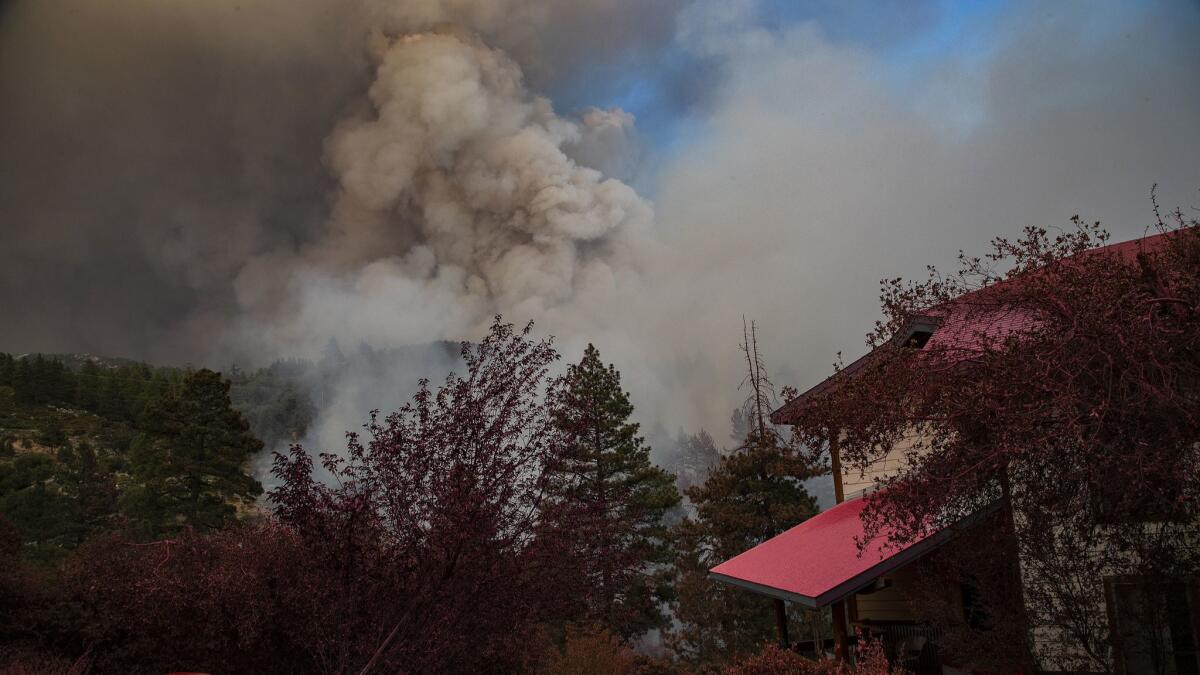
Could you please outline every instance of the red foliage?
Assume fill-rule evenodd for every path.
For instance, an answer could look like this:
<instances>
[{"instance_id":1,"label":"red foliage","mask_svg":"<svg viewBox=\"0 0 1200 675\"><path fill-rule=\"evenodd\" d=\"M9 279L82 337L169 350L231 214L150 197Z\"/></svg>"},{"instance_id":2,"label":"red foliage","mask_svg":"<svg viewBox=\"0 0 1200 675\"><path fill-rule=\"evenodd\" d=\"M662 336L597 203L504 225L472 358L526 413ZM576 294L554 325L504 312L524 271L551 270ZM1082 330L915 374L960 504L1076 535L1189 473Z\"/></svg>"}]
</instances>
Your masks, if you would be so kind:
<instances>
[{"instance_id":1,"label":"red foliage","mask_svg":"<svg viewBox=\"0 0 1200 675\"><path fill-rule=\"evenodd\" d=\"M1015 579L1024 578L1026 606L1004 619L1027 630L1037 625L1053 627L1083 655L1078 667L1110 668L1106 617L1094 610L1100 578L1118 573L1160 578L1194 577L1200 570L1200 553L1186 544L1200 514L1200 231L1176 212L1174 228L1160 222L1161 235L1120 247L1093 248L1107 238L1101 229L1076 221L1079 229L1054 237L1031 227L1020 241L997 240L989 257L966 259L959 274L907 285L893 279L883 286L884 315L872 337L874 352L797 406L796 438L814 448L838 442L843 463L860 469L885 456L901 437L919 429L922 440L909 453L912 470L881 482L885 489L864 516L871 534L887 524L898 543L1000 505L1008 525L977 533L976 547L1005 554L974 561L971 574L988 580L979 585L1011 590ZM923 348L901 341L915 321L938 326ZM1012 667L1029 666L1018 645L1006 646ZM994 271L997 264L1010 265L1004 276Z\"/></svg>"},{"instance_id":2,"label":"red foliage","mask_svg":"<svg viewBox=\"0 0 1200 675\"><path fill-rule=\"evenodd\" d=\"M563 562L541 550L535 537L543 467L559 445L545 401L547 367L557 356L548 341L535 342L498 320L487 338L475 346L464 345L465 377L451 376L436 392L424 381L411 404L383 419L373 413L365 441L352 435L345 456L322 455L326 478L317 481L311 457L299 447L276 459L275 472L282 484L269 495L277 508L277 520L202 536L186 531L174 539L143 544L116 534L83 545L64 570L62 588L75 612L57 645L69 655L92 651L98 672L361 672L508 672L529 670L545 651L535 626L550 612Z\"/></svg>"},{"instance_id":3,"label":"red foliage","mask_svg":"<svg viewBox=\"0 0 1200 675\"><path fill-rule=\"evenodd\" d=\"M119 535L97 538L82 546L64 572L65 589L79 609L76 653L91 645L96 654L96 669L102 672L164 672L174 670L218 672L293 672L313 669L312 651L307 640L319 632L312 623L323 617L309 613L318 599L309 593L316 580L303 562L303 552L296 537L284 528L269 524L258 527L228 530L208 535L182 534L176 539L143 544Z\"/></svg>"},{"instance_id":4,"label":"red foliage","mask_svg":"<svg viewBox=\"0 0 1200 675\"><path fill-rule=\"evenodd\" d=\"M275 472L284 484L270 495L281 520L299 536L308 565L322 573L312 578L313 613L326 619L308 636L325 669L343 671L371 662L381 672L472 672L516 669L532 657L534 627L555 595L550 586L562 572L556 557L540 554L534 536L543 489L542 470L551 454L558 451L553 423L544 401L548 365L558 357L548 340L536 342L497 319L488 336L476 345L463 344L466 376L451 376L435 391L423 380L413 402L382 419L373 413L366 440L351 436L346 456L322 455L323 466L335 479L334 486L315 480L309 455L295 447L289 457L277 456Z\"/></svg>"},{"instance_id":5,"label":"red foliage","mask_svg":"<svg viewBox=\"0 0 1200 675\"><path fill-rule=\"evenodd\" d=\"M605 629L593 626L589 627L576 627L568 628L565 642L561 650L555 649L548 659L543 669L544 675L632 675L638 671L636 653L617 636Z\"/></svg>"},{"instance_id":6,"label":"red foliage","mask_svg":"<svg viewBox=\"0 0 1200 675\"><path fill-rule=\"evenodd\" d=\"M46 654L15 651L0 649L0 675L85 675L89 671L90 663L86 656L75 661L54 657Z\"/></svg>"},{"instance_id":7,"label":"red foliage","mask_svg":"<svg viewBox=\"0 0 1200 675\"><path fill-rule=\"evenodd\" d=\"M734 663L723 671L724 675L886 675L903 673L902 669L892 667L886 656L882 643L875 641L865 641L856 653L856 663L852 665L841 661L815 661L773 644L767 645L758 653Z\"/></svg>"}]
</instances>

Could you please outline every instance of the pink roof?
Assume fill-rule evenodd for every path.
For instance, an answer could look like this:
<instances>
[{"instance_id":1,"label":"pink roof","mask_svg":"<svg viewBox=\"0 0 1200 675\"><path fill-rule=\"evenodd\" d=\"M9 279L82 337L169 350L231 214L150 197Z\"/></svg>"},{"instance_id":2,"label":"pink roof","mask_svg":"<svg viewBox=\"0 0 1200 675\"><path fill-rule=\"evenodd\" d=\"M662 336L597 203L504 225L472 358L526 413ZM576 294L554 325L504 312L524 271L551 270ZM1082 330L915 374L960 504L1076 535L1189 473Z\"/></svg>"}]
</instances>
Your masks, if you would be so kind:
<instances>
[{"instance_id":1,"label":"pink roof","mask_svg":"<svg viewBox=\"0 0 1200 675\"><path fill-rule=\"evenodd\" d=\"M1019 307L1020 276L963 295L914 317L914 323L932 322L935 327L924 349L952 362L969 358L983 349L985 341L1002 339L1035 328L1038 320L1028 309ZM868 363L870 352L773 412L770 419L778 424L792 424L801 416L809 399L825 392L836 385L840 377L851 377ZM1168 235L1157 234L1088 250L1083 255L1113 255L1125 261L1134 261L1139 253L1155 251L1166 245Z\"/></svg>"},{"instance_id":2,"label":"pink roof","mask_svg":"<svg viewBox=\"0 0 1200 675\"><path fill-rule=\"evenodd\" d=\"M717 580L773 597L813 607L824 607L856 592L874 580L920 557L946 539L950 531L942 530L903 546L885 546L886 532L871 542L861 553L856 542L865 536L860 513L870 499L870 495L842 502L775 537L711 569L710 576Z\"/></svg>"}]
</instances>

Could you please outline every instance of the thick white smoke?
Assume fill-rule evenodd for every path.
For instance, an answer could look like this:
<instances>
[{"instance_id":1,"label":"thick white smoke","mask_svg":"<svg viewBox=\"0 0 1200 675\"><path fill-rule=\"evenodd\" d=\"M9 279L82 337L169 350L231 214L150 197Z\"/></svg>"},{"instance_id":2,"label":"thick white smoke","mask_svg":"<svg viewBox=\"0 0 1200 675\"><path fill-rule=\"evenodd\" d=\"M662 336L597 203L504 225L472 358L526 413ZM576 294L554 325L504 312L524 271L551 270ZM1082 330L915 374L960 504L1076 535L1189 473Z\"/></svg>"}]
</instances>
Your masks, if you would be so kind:
<instances>
[{"instance_id":1,"label":"thick white smoke","mask_svg":"<svg viewBox=\"0 0 1200 675\"><path fill-rule=\"evenodd\" d=\"M829 27L810 21L770 30L757 23L753 0L696 2L679 20L681 45L721 60L725 74L698 129L663 168L654 197L660 235L669 257L653 267L672 272L653 283L656 306L669 307L686 320L656 327L693 365L671 371L681 379L670 391L691 393L685 409L679 395L664 397L670 414L712 426L727 416L742 365L735 359L742 313L760 321L762 343L777 383L809 388L827 376L838 351L852 361L865 350L863 337L878 314L878 281L886 277L923 278L926 264L954 270L958 252L985 254L991 237L1019 235L1024 226L1069 227L1072 214L1102 221L1118 241L1142 235L1153 220L1149 190L1157 182L1161 204L1200 208L1200 40L1200 7L1167 2L1136 6L1118 2L1015 3L994 15L982 13L958 25L953 49L933 40L883 53L831 36Z\"/></svg>"},{"instance_id":2,"label":"thick white smoke","mask_svg":"<svg viewBox=\"0 0 1200 675\"><path fill-rule=\"evenodd\" d=\"M1200 91L1194 86L1200 55L1200 12L1185 4L1020 3L958 26L949 52L935 40L902 48L904 28L894 28L887 54L829 32L820 22L771 25L755 0L217 0L201 3L145 3L138 0L17 0L0 29L0 170L0 309L15 319L0 336L9 350L87 351L173 362L267 361L286 356L316 357L332 336L349 351L361 342L381 348L477 337L495 312L558 336L565 358L576 359L588 340L621 369L643 421L674 429L707 426L719 440L737 395L742 314L758 319L769 365L789 369L775 380L804 387L824 377L837 350L855 351L876 312L875 284L883 276L913 276L1029 224L1063 225L1074 212L1104 220L1120 239L1138 235L1149 218L1149 186L1158 181L1163 204L1189 207L1200 184ZM669 95L689 117L670 152L640 165L635 120L625 110L557 110L543 94L594 74L643 69L666 46L697 64L695 76ZM320 445L362 422L378 387L359 382L357 370L321 418ZM888 10L886 4L815 3L816 16L842 4L853 22ZM656 205L620 181L637 173Z\"/></svg>"},{"instance_id":3,"label":"thick white smoke","mask_svg":"<svg viewBox=\"0 0 1200 675\"><path fill-rule=\"evenodd\" d=\"M588 304L590 296L608 299L620 284L637 285L653 215L650 205L625 184L577 162L566 153L573 148L597 158L606 156L604 142L623 139L630 117L619 111L592 111L578 121L557 116L548 100L528 92L516 62L474 37L454 31L370 37L378 63L367 109L340 121L326 141L327 160L338 184L326 233L293 256L268 255L249 261L235 284L249 323L246 334L256 336L267 352L314 353L333 336L387 346L440 339L470 339L497 313L516 319L545 317L557 310Z\"/></svg>"},{"instance_id":4,"label":"thick white smoke","mask_svg":"<svg viewBox=\"0 0 1200 675\"><path fill-rule=\"evenodd\" d=\"M620 110L592 111L568 120L525 85L518 62L495 44L514 49L529 64L545 63L520 37L526 25L559 26L563 5L532 1L508 3L420 2L379 22L395 31L371 36L375 67L368 106L339 122L326 140L326 160L338 184L326 233L292 256L267 255L250 261L238 279L239 298L263 353L315 353L332 336L384 347L474 337L497 312L516 322L532 319L559 339L569 359L591 340L622 370L645 421L674 428L707 426L720 437L738 395L740 316L760 319L769 362L787 369L780 382L808 386L825 376L837 351L855 352L874 312L875 281L884 276L921 274L926 263L952 264L955 253L1031 223L1064 224L1077 209L1107 220L1121 238L1138 234L1150 215L1146 199L1151 183L1171 178L1170 198L1180 199L1200 181L1194 167L1196 97L1185 88L1185 59L1164 59L1148 84L1133 52L1057 38L1070 25L1094 34L1108 24L1090 25L1081 5L1048 19L1032 7L1018 8L994 34L991 54L971 60L963 55L937 62L937 70L897 90L878 55L832 41L813 23L772 31L757 25L757 2L696 2L678 17L676 46L722 65L700 133L659 168L657 223L647 200L594 166L619 174L635 150L632 117ZM1146 39L1162 34L1167 14L1150 12L1122 26ZM1147 122L1143 91L1168 100L1170 109L1133 138L1126 130Z\"/></svg>"}]
</instances>

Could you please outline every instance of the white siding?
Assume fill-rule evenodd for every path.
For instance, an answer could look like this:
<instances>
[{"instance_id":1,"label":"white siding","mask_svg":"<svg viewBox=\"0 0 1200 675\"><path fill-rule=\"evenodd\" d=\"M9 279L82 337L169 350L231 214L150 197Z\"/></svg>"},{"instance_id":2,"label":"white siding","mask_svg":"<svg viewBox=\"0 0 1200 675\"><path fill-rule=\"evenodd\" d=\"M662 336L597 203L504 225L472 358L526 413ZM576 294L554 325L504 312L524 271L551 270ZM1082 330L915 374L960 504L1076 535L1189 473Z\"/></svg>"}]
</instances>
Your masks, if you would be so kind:
<instances>
[{"instance_id":1,"label":"white siding","mask_svg":"<svg viewBox=\"0 0 1200 675\"><path fill-rule=\"evenodd\" d=\"M907 463L906 456L922 438L920 431L915 427L907 433L882 457L878 459L863 471L841 464L841 476L844 499L850 499L874 488L876 480L893 476L903 471ZM870 594L855 596L859 621L901 621L915 619L902 590L915 571L911 566L899 571L889 579L893 586Z\"/></svg>"},{"instance_id":2,"label":"white siding","mask_svg":"<svg viewBox=\"0 0 1200 675\"><path fill-rule=\"evenodd\" d=\"M922 438L921 432L915 426L893 446L886 455L878 459L863 471L847 466L845 462L841 463L842 482L844 498L849 499L860 495L865 491L872 489L877 479L889 477L901 472L906 466L905 456Z\"/></svg>"}]
</instances>

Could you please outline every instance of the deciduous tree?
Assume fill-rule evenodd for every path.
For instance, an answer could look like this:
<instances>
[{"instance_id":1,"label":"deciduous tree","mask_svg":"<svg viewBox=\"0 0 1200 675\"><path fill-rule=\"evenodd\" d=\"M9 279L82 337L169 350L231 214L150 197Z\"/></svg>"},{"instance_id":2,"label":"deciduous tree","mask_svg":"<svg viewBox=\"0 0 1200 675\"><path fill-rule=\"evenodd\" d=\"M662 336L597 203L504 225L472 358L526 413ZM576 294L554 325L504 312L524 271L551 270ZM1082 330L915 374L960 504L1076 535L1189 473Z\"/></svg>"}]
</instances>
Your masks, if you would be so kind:
<instances>
[{"instance_id":1,"label":"deciduous tree","mask_svg":"<svg viewBox=\"0 0 1200 675\"><path fill-rule=\"evenodd\" d=\"M1159 589L1200 575L1200 550L1195 545L1200 506L1200 228L1177 211L1154 237L1102 248L1108 236L1098 225L1075 220L1075 229L1057 235L1032 227L1018 240L997 239L987 257L963 259L958 273L909 284L889 279L882 290L883 316L870 338L875 351L858 366L835 377L837 385L804 400L795 431L814 448L837 440L844 463L862 469L886 455L900 437L917 427L921 439L906 456L912 469L886 480L865 516L869 534L888 526L897 544L999 506L1007 525L973 531L974 547L996 552L969 569L977 588L1024 589L1023 605L990 623L1022 626L1024 638L1014 641L973 621L947 627L970 632L975 653L958 655L965 660L996 657L988 666L1028 667L1031 656L1063 668L1114 669L1112 636L1104 610L1103 579L1127 575ZM914 323L936 326L927 340L905 341ZM993 650L980 649L993 636Z\"/></svg>"},{"instance_id":2,"label":"deciduous tree","mask_svg":"<svg viewBox=\"0 0 1200 675\"><path fill-rule=\"evenodd\" d=\"M275 474L283 483L269 495L281 520L301 537L309 561L323 571L321 588L314 590L312 632L303 637L328 672L345 672L369 667L376 672L500 672L522 669L538 647L534 629L568 569L557 568L558 558L538 554L536 537L545 486L542 470L560 451L560 434L544 399L549 366L559 357L549 340L532 340L531 325L520 331L498 319L480 343L462 345L465 374L449 376L436 390L423 380L411 403L384 417L374 413L363 437L352 435L344 455L322 454L322 464L333 484L317 481L310 456L299 448L276 459Z\"/></svg>"}]
</instances>

